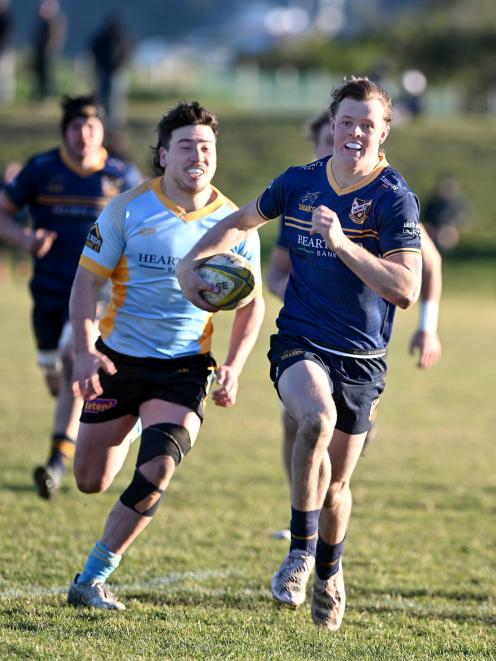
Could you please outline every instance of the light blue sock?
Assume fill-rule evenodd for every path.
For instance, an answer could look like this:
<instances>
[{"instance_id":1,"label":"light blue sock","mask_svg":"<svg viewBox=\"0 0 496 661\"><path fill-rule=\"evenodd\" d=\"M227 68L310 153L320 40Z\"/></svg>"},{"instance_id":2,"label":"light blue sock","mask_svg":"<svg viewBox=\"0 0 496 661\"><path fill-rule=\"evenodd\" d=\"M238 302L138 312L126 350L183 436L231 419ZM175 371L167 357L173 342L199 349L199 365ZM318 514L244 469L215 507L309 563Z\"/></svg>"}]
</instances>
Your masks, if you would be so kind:
<instances>
[{"instance_id":1,"label":"light blue sock","mask_svg":"<svg viewBox=\"0 0 496 661\"><path fill-rule=\"evenodd\" d=\"M95 545L88 556L84 569L78 577L77 583L88 583L92 581L98 581L105 582L120 563L122 556L118 554L111 552L106 545L99 541Z\"/></svg>"}]
</instances>

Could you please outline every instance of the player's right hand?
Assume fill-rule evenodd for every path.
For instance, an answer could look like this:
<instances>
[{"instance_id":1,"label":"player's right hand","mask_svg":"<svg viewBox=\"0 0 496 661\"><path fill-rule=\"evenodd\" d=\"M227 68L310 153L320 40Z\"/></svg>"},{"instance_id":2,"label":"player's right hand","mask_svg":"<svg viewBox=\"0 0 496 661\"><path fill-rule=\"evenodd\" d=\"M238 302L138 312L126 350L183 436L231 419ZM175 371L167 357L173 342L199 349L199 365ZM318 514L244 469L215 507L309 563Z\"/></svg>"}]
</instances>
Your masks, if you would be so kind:
<instances>
[{"instance_id":1,"label":"player's right hand","mask_svg":"<svg viewBox=\"0 0 496 661\"><path fill-rule=\"evenodd\" d=\"M25 247L27 251L39 258L44 257L50 250L57 237L57 233L43 228L38 228L33 232L25 233Z\"/></svg>"},{"instance_id":2,"label":"player's right hand","mask_svg":"<svg viewBox=\"0 0 496 661\"><path fill-rule=\"evenodd\" d=\"M218 312L219 309L207 302L201 293L207 291L216 292L216 288L201 277L191 265L182 260L176 267L176 276L182 291L183 296L193 303L193 304L201 309L211 312Z\"/></svg>"},{"instance_id":3,"label":"player's right hand","mask_svg":"<svg viewBox=\"0 0 496 661\"><path fill-rule=\"evenodd\" d=\"M103 390L101 386L98 371L101 369L110 375L115 374L117 370L113 362L106 356L96 351L89 352L77 353L74 360L73 377L72 389L74 396L80 396L86 400L92 400L102 394Z\"/></svg>"}]
</instances>

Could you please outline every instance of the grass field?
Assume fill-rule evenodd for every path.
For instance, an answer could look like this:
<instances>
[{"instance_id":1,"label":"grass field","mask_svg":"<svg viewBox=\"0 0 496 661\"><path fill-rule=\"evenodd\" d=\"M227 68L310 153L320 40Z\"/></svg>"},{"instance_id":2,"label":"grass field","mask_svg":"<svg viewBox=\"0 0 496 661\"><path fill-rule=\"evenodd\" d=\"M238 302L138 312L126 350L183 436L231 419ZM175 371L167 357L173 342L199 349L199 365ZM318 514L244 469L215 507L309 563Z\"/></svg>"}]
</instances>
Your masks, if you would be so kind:
<instances>
[{"instance_id":1,"label":"grass field","mask_svg":"<svg viewBox=\"0 0 496 661\"><path fill-rule=\"evenodd\" d=\"M311 623L308 604L295 612L276 607L269 596L269 580L286 551L286 543L271 539L272 531L288 523L288 495L280 460L279 408L267 375L265 352L277 307L270 297L263 333L244 373L238 407L222 411L210 405L198 445L178 471L151 526L129 551L111 582L129 608L124 612L77 611L65 605L65 589L100 533L106 514L131 477L136 447L108 493L97 496L79 494L70 475L61 493L50 504L37 498L31 488L31 470L46 454L52 406L34 362L34 351L29 328L29 303L24 283L5 279L1 284L2 382L0 388L2 470L0 474L0 657L7 659L236 659L325 660L496 659L495 516L496 512L494 379L496 318L494 286L458 290L448 287L441 314L441 333L444 344L444 360L428 374L415 369L405 347L416 322L417 310L399 313L390 355L388 385L379 412L379 438L360 462L354 477L354 511L344 561L348 595L347 613L341 631L333 636L318 630ZM230 313L218 314L217 356L221 360Z\"/></svg>"}]
</instances>

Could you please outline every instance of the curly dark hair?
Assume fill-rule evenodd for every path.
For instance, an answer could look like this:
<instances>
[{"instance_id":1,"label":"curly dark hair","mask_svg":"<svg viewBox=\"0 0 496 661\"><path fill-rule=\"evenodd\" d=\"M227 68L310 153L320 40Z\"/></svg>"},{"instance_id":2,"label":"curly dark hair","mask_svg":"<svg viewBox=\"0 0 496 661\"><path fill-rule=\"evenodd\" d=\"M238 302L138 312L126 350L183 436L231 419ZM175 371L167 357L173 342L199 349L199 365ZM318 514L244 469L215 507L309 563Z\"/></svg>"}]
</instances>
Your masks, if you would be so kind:
<instances>
[{"instance_id":1,"label":"curly dark hair","mask_svg":"<svg viewBox=\"0 0 496 661\"><path fill-rule=\"evenodd\" d=\"M153 157L153 166L157 174L163 174L164 168L160 163L159 149L162 147L166 149L169 147L171 135L174 130L185 126L196 125L205 125L211 128L216 137L218 134L218 122L216 116L202 106L196 101L182 101L176 106L168 111L162 118L157 126L158 140L156 146L152 147Z\"/></svg>"}]
</instances>

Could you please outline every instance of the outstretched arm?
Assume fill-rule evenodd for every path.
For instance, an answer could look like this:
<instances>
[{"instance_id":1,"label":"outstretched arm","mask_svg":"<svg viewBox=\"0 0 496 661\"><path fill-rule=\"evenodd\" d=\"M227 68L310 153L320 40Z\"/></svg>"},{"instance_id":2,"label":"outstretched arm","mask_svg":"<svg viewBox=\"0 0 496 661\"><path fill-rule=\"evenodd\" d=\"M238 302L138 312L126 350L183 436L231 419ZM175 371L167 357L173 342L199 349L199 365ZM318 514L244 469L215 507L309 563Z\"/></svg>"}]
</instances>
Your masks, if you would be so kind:
<instances>
[{"instance_id":1,"label":"outstretched arm","mask_svg":"<svg viewBox=\"0 0 496 661\"><path fill-rule=\"evenodd\" d=\"M27 252L35 255L39 258L43 257L50 249L57 236L55 232L40 228L34 231L29 228L24 228L14 221L13 215L19 211L19 207L11 201L7 194L3 191L0 191L0 239L4 240L9 243Z\"/></svg>"},{"instance_id":2,"label":"outstretched arm","mask_svg":"<svg viewBox=\"0 0 496 661\"><path fill-rule=\"evenodd\" d=\"M422 280L419 324L410 341L410 353L419 352L417 366L426 369L432 367L440 360L442 351L441 343L437 331L438 314L442 288L442 258L430 237L421 224L422 256Z\"/></svg>"},{"instance_id":3,"label":"outstretched arm","mask_svg":"<svg viewBox=\"0 0 496 661\"><path fill-rule=\"evenodd\" d=\"M202 279L196 272L202 263L211 256L227 251L244 240L248 230L260 227L267 221L258 213L255 200L225 218L214 226L207 232L202 237L179 263L176 269L176 274L184 296L198 307L212 312L218 309L207 303L200 293L203 291L214 290L211 286Z\"/></svg>"},{"instance_id":4,"label":"outstretched arm","mask_svg":"<svg viewBox=\"0 0 496 661\"><path fill-rule=\"evenodd\" d=\"M250 303L236 310L231 331L228 354L224 363L218 368L216 376L217 383L222 387L212 393L212 398L216 405L226 407L234 405L236 401L239 377L247 359L256 341L263 319L265 307L263 297L259 294Z\"/></svg>"}]
</instances>

